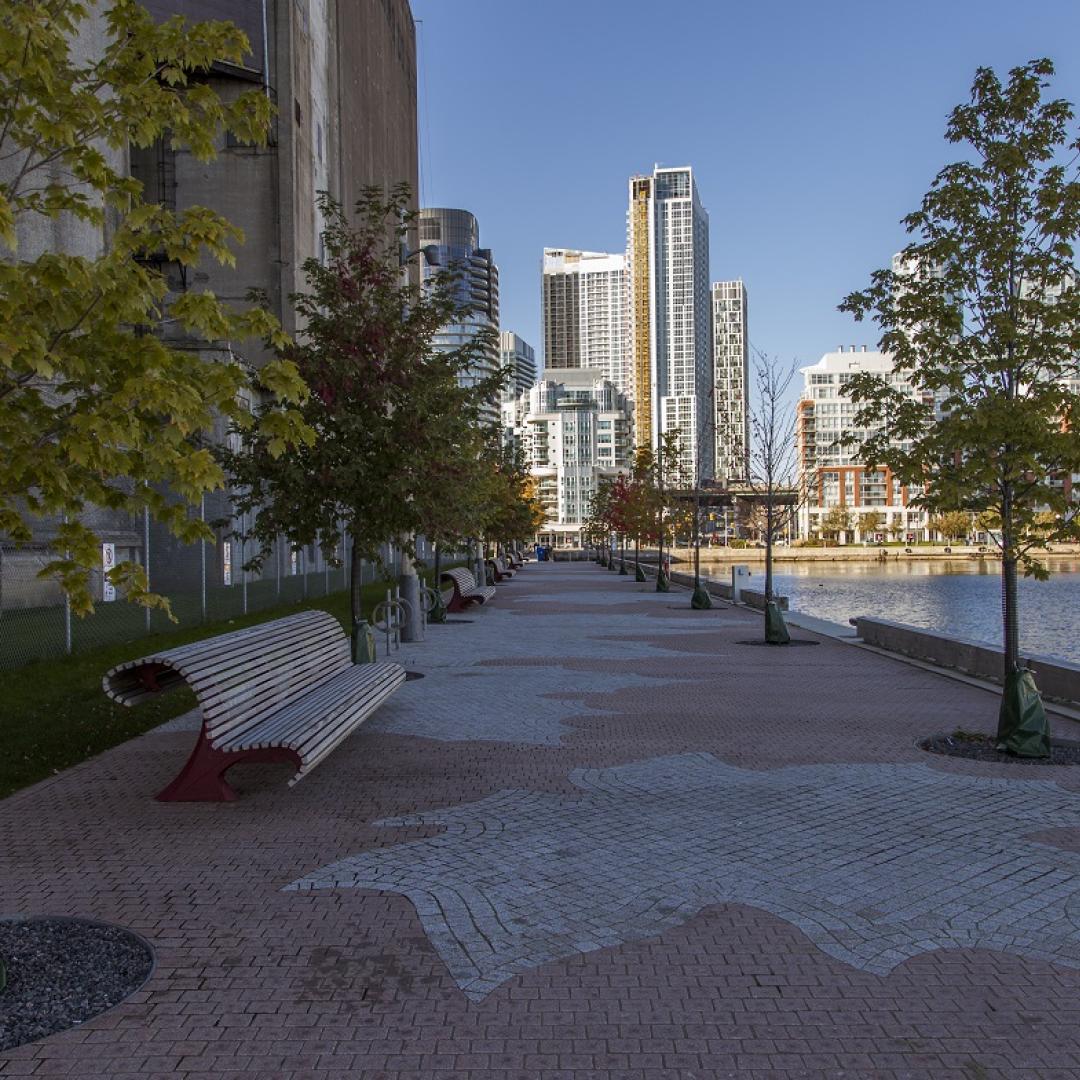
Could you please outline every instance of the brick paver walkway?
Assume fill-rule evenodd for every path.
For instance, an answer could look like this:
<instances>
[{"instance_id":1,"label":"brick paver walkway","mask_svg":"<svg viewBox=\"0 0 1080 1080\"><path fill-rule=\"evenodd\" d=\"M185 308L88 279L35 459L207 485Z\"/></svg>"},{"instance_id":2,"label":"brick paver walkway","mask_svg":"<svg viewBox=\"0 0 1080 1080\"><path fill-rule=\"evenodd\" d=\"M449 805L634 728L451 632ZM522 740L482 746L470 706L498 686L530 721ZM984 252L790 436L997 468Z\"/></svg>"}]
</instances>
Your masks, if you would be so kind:
<instances>
[{"instance_id":1,"label":"brick paver walkway","mask_svg":"<svg viewBox=\"0 0 1080 1080\"><path fill-rule=\"evenodd\" d=\"M177 721L0 804L0 913L85 915L131 926L155 944L158 968L140 994L85 1025L0 1056L0 1075L204 1078L555 1080L744 1077L1080 1077L1080 771L1027 764L996 766L930 757L913 747L917 736L954 727L990 730L997 702L989 693L835 641L784 651L737 644L758 632L757 616L733 608L691 613L685 590L662 595L589 564L531 564L468 622L430 628L428 643L402 648L401 660L422 673L300 786L286 788L287 768L247 766L230 774L243 799L232 805L157 804L151 797L177 770L192 742L191 721Z\"/></svg>"}]
</instances>

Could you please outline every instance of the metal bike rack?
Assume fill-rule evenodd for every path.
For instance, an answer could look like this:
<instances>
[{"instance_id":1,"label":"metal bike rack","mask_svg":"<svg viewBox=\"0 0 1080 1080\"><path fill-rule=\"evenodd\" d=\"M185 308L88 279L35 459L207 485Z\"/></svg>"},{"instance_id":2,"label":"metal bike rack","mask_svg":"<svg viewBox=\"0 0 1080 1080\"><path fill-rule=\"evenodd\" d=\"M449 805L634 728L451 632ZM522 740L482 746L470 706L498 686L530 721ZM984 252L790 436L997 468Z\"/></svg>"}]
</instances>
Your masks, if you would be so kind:
<instances>
[{"instance_id":1,"label":"metal bike rack","mask_svg":"<svg viewBox=\"0 0 1080 1080\"><path fill-rule=\"evenodd\" d=\"M388 589L386 600L380 602L374 609L372 616L372 625L385 634L385 655L389 655L391 648L391 639L393 639L395 649L400 649L400 640L401 630L405 624L405 619L407 611L407 602L392 598Z\"/></svg>"}]
</instances>

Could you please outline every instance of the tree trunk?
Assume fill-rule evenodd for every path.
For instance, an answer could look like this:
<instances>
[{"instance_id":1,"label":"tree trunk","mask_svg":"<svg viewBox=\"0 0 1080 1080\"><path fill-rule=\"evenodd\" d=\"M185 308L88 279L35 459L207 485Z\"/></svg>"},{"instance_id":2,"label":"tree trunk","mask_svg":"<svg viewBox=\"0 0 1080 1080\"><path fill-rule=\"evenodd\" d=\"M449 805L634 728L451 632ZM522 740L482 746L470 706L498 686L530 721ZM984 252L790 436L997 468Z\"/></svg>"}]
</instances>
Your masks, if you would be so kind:
<instances>
[{"instance_id":1,"label":"tree trunk","mask_svg":"<svg viewBox=\"0 0 1080 1080\"><path fill-rule=\"evenodd\" d=\"M663 571L664 532L663 514L661 510L658 544L658 580Z\"/></svg>"},{"instance_id":2,"label":"tree trunk","mask_svg":"<svg viewBox=\"0 0 1080 1080\"><path fill-rule=\"evenodd\" d=\"M700 588L700 517L699 506L695 504L694 519L694 536L693 540L694 546L694 584L695 590Z\"/></svg>"},{"instance_id":3,"label":"tree trunk","mask_svg":"<svg viewBox=\"0 0 1080 1080\"><path fill-rule=\"evenodd\" d=\"M439 586L441 567L441 547L437 542L434 546L434 554L433 577L434 575L433 587L437 590Z\"/></svg>"},{"instance_id":4,"label":"tree trunk","mask_svg":"<svg viewBox=\"0 0 1080 1080\"><path fill-rule=\"evenodd\" d=\"M1017 582L1017 562L1012 511L1012 490L1007 486L1003 495L1001 516L1002 532L1002 606L1004 661L1003 677L1007 677L1019 665L1019 628Z\"/></svg>"},{"instance_id":5,"label":"tree trunk","mask_svg":"<svg viewBox=\"0 0 1080 1080\"><path fill-rule=\"evenodd\" d=\"M774 526L772 501L770 496L766 506L765 571L765 598L767 603L773 599L773 564L772 560L773 548L773 538Z\"/></svg>"},{"instance_id":6,"label":"tree trunk","mask_svg":"<svg viewBox=\"0 0 1080 1080\"><path fill-rule=\"evenodd\" d=\"M1019 639L1017 583L1017 559L1003 556L1002 563L1002 601L1004 660L1003 676L1007 675L1019 666Z\"/></svg>"},{"instance_id":7,"label":"tree trunk","mask_svg":"<svg viewBox=\"0 0 1080 1080\"><path fill-rule=\"evenodd\" d=\"M350 566L350 607L352 626L354 627L363 619L362 602L362 558L358 546L354 540L351 553Z\"/></svg>"},{"instance_id":8,"label":"tree trunk","mask_svg":"<svg viewBox=\"0 0 1080 1080\"><path fill-rule=\"evenodd\" d=\"M1004 645L1004 663L1002 677L1006 676L1015 671L1020 664L1020 612L1017 607L1016 598L1016 559L1007 555L1001 555L1001 617L1002 637Z\"/></svg>"}]
</instances>

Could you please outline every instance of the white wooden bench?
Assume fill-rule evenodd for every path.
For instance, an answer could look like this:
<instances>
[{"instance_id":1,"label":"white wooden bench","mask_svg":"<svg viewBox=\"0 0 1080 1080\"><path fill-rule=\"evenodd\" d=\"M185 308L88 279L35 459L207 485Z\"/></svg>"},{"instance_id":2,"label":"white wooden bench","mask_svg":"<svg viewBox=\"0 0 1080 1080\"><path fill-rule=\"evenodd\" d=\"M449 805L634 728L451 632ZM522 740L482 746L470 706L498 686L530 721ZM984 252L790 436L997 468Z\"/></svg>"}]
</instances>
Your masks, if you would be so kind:
<instances>
[{"instance_id":1,"label":"white wooden bench","mask_svg":"<svg viewBox=\"0 0 1080 1080\"><path fill-rule=\"evenodd\" d=\"M447 606L448 612L462 612L474 603L484 604L494 596L496 589L492 586L478 585L474 576L465 568L454 568L442 573L440 580L450 583L453 588L453 595Z\"/></svg>"},{"instance_id":2,"label":"white wooden bench","mask_svg":"<svg viewBox=\"0 0 1080 1080\"><path fill-rule=\"evenodd\" d=\"M514 570L509 567L501 557L487 559L487 565L492 568L495 582L500 582L504 579L509 580L514 576Z\"/></svg>"},{"instance_id":3,"label":"white wooden bench","mask_svg":"<svg viewBox=\"0 0 1080 1080\"><path fill-rule=\"evenodd\" d=\"M295 784L320 763L405 681L405 670L396 663L352 664L348 640L334 616L322 611L307 611L121 664L106 673L102 683L108 696L125 705L135 705L154 695L186 683L194 690L202 712L202 725L196 746L180 774L156 797L163 801L232 801L238 796L224 778L227 770L240 761L291 761L298 768L289 785Z\"/></svg>"}]
</instances>

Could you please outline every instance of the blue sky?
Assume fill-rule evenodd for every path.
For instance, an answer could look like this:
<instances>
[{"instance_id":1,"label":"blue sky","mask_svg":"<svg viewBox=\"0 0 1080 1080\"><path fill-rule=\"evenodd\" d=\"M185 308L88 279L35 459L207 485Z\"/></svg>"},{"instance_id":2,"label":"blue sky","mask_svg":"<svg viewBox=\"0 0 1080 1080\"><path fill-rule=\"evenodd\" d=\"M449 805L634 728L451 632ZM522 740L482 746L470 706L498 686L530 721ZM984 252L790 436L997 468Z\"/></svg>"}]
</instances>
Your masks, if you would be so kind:
<instances>
[{"instance_id":1,"label":"blue sky","mask_svg":"<svg viewBox=\"0 0 1080 1080\"><path fill-rule=\"evenodd\" d=\"M420 53L421 196L424 205L462 207L477 214L483 246L492 248L501 272L502 323L541 350L540 261L545 245L618 252L624 250L627 178L659 164L693 165L703 203L711 215L711 280L741 277L747 283L752 344L781 358L808 363L840 344L875 344L877 331L835 311L844 294L863 286L905 241L899 218L916 207L938 169L960 154L942 138L948 110L967 98L975 68L983 64L1004 72L1036 56L1051 56L1058 68L1053 93L1080 103L1080 0L1038 0L1029 4L991 0L855 0L647 3L634 0L412 0Z\"/></svg>"}]
</instances>

